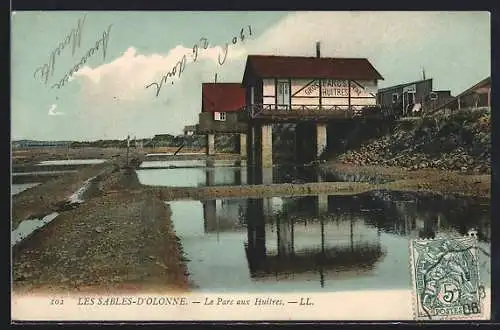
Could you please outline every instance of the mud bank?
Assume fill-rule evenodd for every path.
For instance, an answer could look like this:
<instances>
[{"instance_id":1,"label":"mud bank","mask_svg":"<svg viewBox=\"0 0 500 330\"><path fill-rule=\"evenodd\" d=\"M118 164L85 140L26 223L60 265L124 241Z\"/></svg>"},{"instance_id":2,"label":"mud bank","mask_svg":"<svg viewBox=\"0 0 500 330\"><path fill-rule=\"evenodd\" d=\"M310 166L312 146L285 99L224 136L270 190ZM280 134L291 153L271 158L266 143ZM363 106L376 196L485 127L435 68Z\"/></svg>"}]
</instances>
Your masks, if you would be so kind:
<instances>
[{"instance_id":1,"label":"mud bank","mask_svg":"<svg viewBox=\"0 0 500 330\"><path fill-rule=\"evenodd\" d=\"M59 205L64 202L74 193L84 185L85 181L93 177L102 178L106 177L120 166L114 162L99 164L85 168L80 171L60 176L28 190L24 191L13 197L12 204L12 225L14 228L23 220L31 217L35 217L57 211Z\"/></svg>"},{"instance_id":2,"label":"mud bank","mask_svg":"<svg viewBox=\"0 0 500 330\"><path fill-rule=\"evenodd\" d=\"M209 160L207 161L214 160L234 160L236 161L241 159L241 156L238 154L225 153L221 153L213 155L207 155L202 153L198 154L185 154L181 153L174 156L175 155L168 153L154 153L144 154L145 160L149 161L164 160Z\"/></svg>"},{"instance_id":3,"label":"mud bank","mask_svg":"<svg viewBox=\"0 0 500 330\"><path fill-rule=\"evenodd\" d=\"M96 292L157 292L187 291L190 286L187 279L186 268L183 262L182 251L172 226L170 209L157 195L141 188L132 169L123 169L110 173L100 181L92 197L74 209L66 210L31 237L13 248L13 288L16 293Z\"/></svg>"},{"instance_id":4,"label":"mud bank","mask_svg":"<svg viewBox=\"0 0 500 330\"><path fill-rule=\"evenodd\" d=\"M375 184L360 182L330 182L297 184L283 184L263 185L208 187L193 188L187 187L149 187L149 189L159 194L160 198L165 201L178 200L204 200L216 198L245 197L250 197L257 198L279 196L287 197L296 196L302 196L322 194L335 195L350 195L379 190L409 191L420 192L432 192L444 194L483 197L489 197L489 186L484 181L471 179L467 182L461 182L459 177L452 180L440 179L435 181L415 179L400 180L379 184Z\"/></svg>"},{"instance_id":5,"label":"mud bank","mask_svg":"<svg viewBox=\"0 0 500 330\"><path fill-rule=\"evenodd\" d=\"M77 148L55 147L50 148L38 148L16 149L12 149L12 161L13 165L34 164L42 161L68 159L111 159L117 157L126 153L126 149L122 148Z\"/></svg>"},{"instance_id":6,"label":"mud bank","mask_svg":"<svg viewBox=\"0 0 500 330\"><path fill-rule=\"evenodd\" d=\"M193 187L157 187L147 186L149 190L158 193L161 199L167 201L189 199L201 200L225 197L270 197L278 195L281 196L304 196L314 194L328 193L332 195L337 194L350 194L359 193L373 189L376 186L366 183L333 182L331 183L317 183L295 184L250 185L244 186L229 186Z\"/></svg>"},{"instance_id":7,"label":"mud bank","mask_svg":"<svg viewBox=\"0 0 500 330\"><path fill-rule=\"evenodd\" d=\"M391 181L381 185L386 189L412 191L430 191L445 194L453 194L467 196L473 196L491 198L491 176L488 174L470 175L459 172L427 168L428 169L411 170L398 167L394 167L370 165L356 165L346 164L336 161L331 161L320 165L318 169L324 173L340 176L350 176L370 178L382 181Z\"/></svg>"}]
</instances>

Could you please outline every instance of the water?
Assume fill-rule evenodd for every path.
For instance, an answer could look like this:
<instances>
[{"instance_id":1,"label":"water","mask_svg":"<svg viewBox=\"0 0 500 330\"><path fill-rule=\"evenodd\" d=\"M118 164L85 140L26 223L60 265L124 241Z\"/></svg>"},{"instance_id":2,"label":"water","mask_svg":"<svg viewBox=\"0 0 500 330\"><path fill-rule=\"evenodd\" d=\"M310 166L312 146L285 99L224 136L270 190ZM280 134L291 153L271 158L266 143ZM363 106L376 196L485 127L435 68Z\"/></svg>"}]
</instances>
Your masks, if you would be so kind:
<instances>
[{"instance_id":1,"label":"water","mask_svg":"<svg viewBox=\"0 0 500 330\"><path fill-rule=\"evenodd\" d=\"M76 170L65 170L63 171L46 171L28 172L24 172L12 173L13 176L23 176L42 175L47 175L60 174L75 173L78 171Z\"/></svg>"},{"instance_id":2,"label":"water","mask_svg":"<svg viewBox=\"0 0 500 330\"><path fill-rule=\"evenodd\" d=\"M165 153L152 153L146 154L146 157L151 156L173 156L174 154L174 152L169 152ZM188 155L204 155L204 153L202 152L194 153L196 152L180 152L176 154L177 156Z\"/></svg>"},{"instance_id":3,"label":"water","mask_svg":"<svg viewBox=\"0 0 500 330\"><path fill-rule=\"evenodd\" d=\"M36 165L44 166L42 165L83 165L98 164L106 162L106 160L104 159L69 159L65 160L54 160L42 161Z\"/></svg>"},{"instance_id":4,"label":"water","mask_svg":"<svg viewBox=\"0 0 500 330\"><path fill-rule=\"evenodd\" d=\"M165 168L172 167L205 167L206 165L206 161L204 160L172 160L170 161L145 161L139 166L142 168L161 167Z\"/></svg>"},{"instance_id":5,"label":"water","mask_svg":"<svg viewBox=\"0 0 500 330\"><path fill-rule=\"evenodd\" d=\"M67 199L71 203L83 203L84 201L84 197L85 193L89 190L93 182L96 178L97 177L91 177L85 181L82 187L81 187Z\"/></svg>"},{"instance_id":6,"label":"water","mask_svg":"<svg viewBox=\"0 0 500 330\"><path fill-rule=\"evenodd\" d=\"M373 193L354 196L309 196L296 198L226 199L203 201L184 201L170 202L174 227L189 261L187 265L191 278L201 291L234 292L270 292L373 290L393 289L398 290L410 290L409 254L408 243L410 237L454 237L466 234L469 229L474 228L478 231L481 249L489 254L490 246L490 227L489 204L453 198L440 199L435 196L407 195L386 192L382 194ZM490 258L480 251L481 279L488 288L490 283Z\"/></svg>"},{"instance_id":7,"label":"water","mask_svg":"<svg viewBox=\"0 0 500 330\"><path fill-rule=\"evenodd\" d=\"M137 170L136 173L141 184L153 186L189 187L196 187L220 185L233 185L246 184L246 178L245 169L238 167L221 167L217 168L190 168L168 169L159 169Z\"/></svg>"},{"instance_id":8,"label":"water","mask_svg":"<svg viewBox=\"0 0 500 330\"><path fill-rule=\"evenodd\" d=\"M16 229L11 232L11 247L17 244L33 234L35 232L50 222L58 216L58 212L54 212L45 216L41 219L29 219L22 221Z\"/></svg>"},{"instance_id":9,"label":"water","mask_svg":"<svg viewBox=\"0 0 500 330\"><path fill-rule=\"evenodd\" d=\"M235 166L235 162L231 160L219 160L208 165L205 160L176 160L174 161L148 161L141 164L140 169L136 170L140 183L145 185L154 186L193 187L235 185L244 185L252 183L248 181L247 172L256 168L244 166ZM316 172L315 168L293 165L278 165L268 169L272 175L272 183L300 183L326 181L325 176ZM255 184L260 182L253 181Z\"/></svg>"},{"instance_id":10,"label":"water","mask_svg":"<svg viewBox=\"0 0 500 330\"><path fill-rule=\"evenodd\" d=\"M145 161L141 163L140 168L146 168L144 169L155 168L166 168L164 169L173 168L180 168L203 167L231 167L239 165L237 161L231 160L211 160L209 161L201 159L194 159L190 160L163 160ZM244 163L246 161L241 161Z\"/></svg>"},{"instance_id":11,"label":"water","mask_svg":"<svg viewBox=\"0 0 500 330\"><path fill-rule=\"evenodd\" d=\"M40 184L41 183L35 182L37 183L30 183L16 184L12 184L11 187L11 196L13 196L22 192L23 191L27 190L36 186Z\"/></svg>"}]
</instances>

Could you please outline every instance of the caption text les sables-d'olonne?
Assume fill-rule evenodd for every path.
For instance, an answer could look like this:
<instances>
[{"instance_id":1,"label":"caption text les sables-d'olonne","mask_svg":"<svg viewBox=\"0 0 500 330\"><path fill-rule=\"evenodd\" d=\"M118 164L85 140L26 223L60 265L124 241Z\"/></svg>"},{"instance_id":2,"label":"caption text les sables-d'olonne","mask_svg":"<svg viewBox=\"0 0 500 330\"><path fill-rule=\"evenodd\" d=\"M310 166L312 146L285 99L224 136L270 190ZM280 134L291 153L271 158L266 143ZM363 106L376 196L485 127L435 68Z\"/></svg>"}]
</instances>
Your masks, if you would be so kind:
<instances>
[{"instance_id":1,"label":"caption text les sables-d'olonne","mask_svg":"<svg viewBox=\"0 0 500 330\"><path fill-rule=\"evenodd\" d=\"M239 297L235 298L221 297L207 297L199 299L189 299L186 297L159 297L155 296L121 297L98 297L86 296L77 298L77 306L127 306L134 305L139 306L143 305L148 306L184 306L193 305L218 306L284 306L292 304L303 306L313 306L314 304L310 297L299 297L295 299L291 299L285 300L278 297ZM61 298L50 299L50 305L59 306L65 305L65 299Z\"/></svg>"}]
</instances>

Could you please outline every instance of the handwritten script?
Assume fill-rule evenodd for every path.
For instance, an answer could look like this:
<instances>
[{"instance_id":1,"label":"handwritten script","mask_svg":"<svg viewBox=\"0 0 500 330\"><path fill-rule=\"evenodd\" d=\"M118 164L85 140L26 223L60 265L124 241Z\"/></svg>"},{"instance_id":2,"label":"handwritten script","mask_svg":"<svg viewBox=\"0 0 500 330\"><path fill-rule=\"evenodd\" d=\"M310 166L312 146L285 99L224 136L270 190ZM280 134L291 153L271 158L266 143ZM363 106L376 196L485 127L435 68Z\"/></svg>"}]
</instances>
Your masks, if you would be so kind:
<instances>
[{"instance_id":1,"label":"handwritten script","mask_svg":"<svg viewBox=\"0 0 500 330\"><path fill-rule=\"evenodd\" d=\"M158 97L162 88L169 78L177 76L179 79L186 68L187 60L188 55L190 55L194 64L197 61L200 51L206 50L209 45L208 39L204 37L199 39L199 43L195 43L190 54L185 54L181 59L177 61L175 65L171 69L171 70L164 74L159 82L153 82L145 86L146 90L151 87L156 87L156 97ZM239 42L243 42L246 37L247 32L250 37L252 34L252 30L250 24L246 27L241 29L239 35L232 38L230 42L226 42L222 53L219 53L218 58L218 62L221 67L225 62L227 57L229 46L230 44L235 45ZM171 83L174 84L173 80Z\"/></svg>"},{"instance_id":2,"label":"handwritten script","mask_svg":"<svg viewBox=\"0 0 500 330\"><path fill-rule=\"evenodd\" d=\"M60 55L67 45L72 44L72 55L74 56L76 49L80 47L81 39L86 16L86 13L82 18L78 19L77 26L70 31L66 36L50 54L49 57L49 61L36 69L33 75L36 80L38 75L46 85L48 82L49 76L53 76L55 68L56 62L56 57Z\"/></svg>"},{"instance_id":3,"label":"handwritten script","mask_svg":"<svg viewBox=\"0 0 500 330\"><path fill-rule=\"evenodd\" d=\"M77 64L72 67L58 82L54 84L50 87L59 89L64 86L66 82L68 82L70 77L76 72L86 63L88 59L99 51L99 49L102 49L103 60L107 59L106 58L107 48L109 39L110 31L112 27L112 23L103 33L101 38L96 41L94 47L90 48Z\"/></svg>"}]
</instances>

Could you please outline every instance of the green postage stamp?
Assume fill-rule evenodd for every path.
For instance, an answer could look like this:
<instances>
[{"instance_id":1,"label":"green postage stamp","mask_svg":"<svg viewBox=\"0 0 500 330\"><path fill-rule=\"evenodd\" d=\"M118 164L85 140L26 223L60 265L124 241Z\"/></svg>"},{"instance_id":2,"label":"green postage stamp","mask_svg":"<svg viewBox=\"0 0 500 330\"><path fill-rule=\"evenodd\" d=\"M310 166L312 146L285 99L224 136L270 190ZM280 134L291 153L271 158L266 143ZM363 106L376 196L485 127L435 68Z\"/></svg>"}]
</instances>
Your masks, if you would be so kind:
<instances>
[{"instance_id":1,"label":"green postage stamp","mask_svg":"<svg viewBox=\"0 0 500 330\"><path fill-rule=\"evenodd\" d=\"M415 320L427 320L480 319L483 313L481 300L483 296L479 278L479 270L476 245L477 237L469 235L464 237L454 238L443 238L428 240L415 239L410 242L410 249L414 314Z\"/></svg>"}]
</instances>

